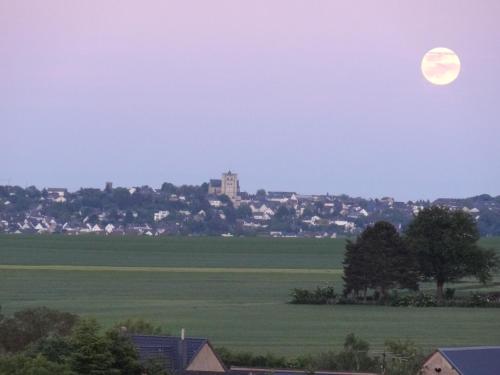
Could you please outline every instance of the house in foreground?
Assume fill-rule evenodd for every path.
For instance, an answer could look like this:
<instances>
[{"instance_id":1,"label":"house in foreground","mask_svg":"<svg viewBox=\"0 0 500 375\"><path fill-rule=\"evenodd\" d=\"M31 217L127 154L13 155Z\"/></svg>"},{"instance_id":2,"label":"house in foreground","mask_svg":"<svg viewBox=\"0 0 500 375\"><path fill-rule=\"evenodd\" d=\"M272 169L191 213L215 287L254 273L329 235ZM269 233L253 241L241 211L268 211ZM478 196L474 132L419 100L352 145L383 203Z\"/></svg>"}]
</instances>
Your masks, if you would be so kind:
<instances>
[{"instance_id":1,"label":"house in foreground","mask_svg":"<svg viewBox=\"0 0 500 375\"><path fill-rule=\"evenodd\" d=\"M500 346L494 347L470 347L448 348L440 348L429 357L424 363L421 369L420 375L500 375Z\"/></svg>"},{"instance_id":2,"label":"house in foreground","mask_svg":"<svg viewBox=\"0 0 500 375\"><path fill-rule=\"evenodd\" d=\"M186 338L182 334L181 337L163 336L132 335L131 339L139 354L140 360L144 365L151 360L162 364L171 374L211 374L215 375L220 374L225 374L227 370L223 363L216 354L212 346L208 340L203 338Z\"/></svg>"},{"instance_id":3,"label":"house in foreground","mask_svg":"<svg viewBox=\"0 0 500 375\"><path fill-rule=\"evenodd\" d=\"M140 360L143 364L154 361L163 365L166 370L173 374L180 375L220 375L224 374L231 375L310 375L310 371L300 370L236 367L232 367L228 369L215 352L210 342L205 338L197 338L185 337L182 332L181 337L167 336L159 336L131 335L131 339L139 354ZM316 371L315 375L377 375L375 374L342 372Z\"/></svg>"}]
</instances>

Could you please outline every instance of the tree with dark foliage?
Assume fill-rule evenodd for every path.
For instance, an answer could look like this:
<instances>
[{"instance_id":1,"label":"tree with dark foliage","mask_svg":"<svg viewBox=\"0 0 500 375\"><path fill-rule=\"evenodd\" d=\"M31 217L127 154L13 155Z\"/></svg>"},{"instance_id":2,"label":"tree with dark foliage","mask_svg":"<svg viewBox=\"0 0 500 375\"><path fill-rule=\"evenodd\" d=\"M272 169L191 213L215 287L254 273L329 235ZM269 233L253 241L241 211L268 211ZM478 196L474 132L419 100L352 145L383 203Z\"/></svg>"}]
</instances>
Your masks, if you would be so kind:
<instances>
[{"instance_id":1,"label":"tree with dark foliage","mask_svg":"<svg viewBox=\"0 0 500 375\"><path fill-rule=\"evenodd\" d=\"M447 208L435 206L423 210L415 217L406 230L407 243L417 254L421 272L424 277L435 281L437 288L436 294L439 301L443 301L443 288L445 283L458 280L467 276L477 277L481 282L486 282L491 278L492 272L498 265L498 259L493 251L480 248L477 243L480 238L479 232L474 220L468 213L461 211L453 211Z\"/></svg>"},{"instance_id":2,"label":"tree with dark foliage","mask_svg":"<svg viewBox=\"0 0 500 375\"><path fill-rule=\"evenodd\" d=\"M22 310L17 312L11 317L5 317L0 320L0 351L15 353L24 350L31 344L45 337L56 335L64 336L69 334L78 320L78 316L70 313L62 312L44 307L40 307Z\"/></svg>"},{"instance_id":3,"label":"tree with dark foliage","mask_svg":"<svg viewBox=\"0 0 500 375\"><path fill-rule=\"evenodd\" d=\"M79 322L74 331L71 337L71 342L73 350L69 359L69 363L72 369L79 374L92 375L110 375L114 374L118 375L119 371L113 368L113 357L106 340L99 333L100 327L94 319L87 319Z\"/></svg>"},{"instance_id":4,"label":"tree with dark foliage","mask_svg":"<svg viewBox=\"0 0 500 375\"><path fill-rule=\"evenodd\" d=\"M418 266L415 254L408 248L394 226L387 222L381 221L372 226L368 226L355 242L347 241L344 265L345 293L364 291L364 295L369 288L379 291L385 298L389 289L396 287L414 289L418 289Z\"/></svg>"},{"instance_id":5,"label":"tree with dark foliage","mask_svg":"<svg viewBox=\"0 0 500 375\"><path fill-rule=\"evenodd\" d=\"M111 366L114 369L118 370L120 375L139 375L142 373L138 354L129 336L118 330L114 329L106 332L104 336L108 347L113 359Z\"/></svg>"}]
</instances>

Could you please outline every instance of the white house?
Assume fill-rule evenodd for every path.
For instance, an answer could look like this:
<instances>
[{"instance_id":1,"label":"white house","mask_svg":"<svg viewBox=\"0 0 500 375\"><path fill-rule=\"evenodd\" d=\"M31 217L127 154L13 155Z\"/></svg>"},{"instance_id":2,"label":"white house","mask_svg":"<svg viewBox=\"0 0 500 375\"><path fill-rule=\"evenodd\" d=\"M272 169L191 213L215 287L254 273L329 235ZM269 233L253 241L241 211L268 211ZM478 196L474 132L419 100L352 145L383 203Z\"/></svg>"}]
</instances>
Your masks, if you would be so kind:
<instances>
[{"instance_id":1,"label":"white house","mask_svg":"<svg viewBox=\"0 0 500 375\"><path fill-rule=\"evenodd\" d=\"M210 206L217 208L221 207L222 203L220 200L216 199L209 199L209 202Z\"/></svg>"},{"instance_id":2,"label":"white house","mask_svg":"<svg viewBox=\"0 0 500 375\"><path fill-rule=\"evenodd\" d=\"M353 231L355 228L355 223L347 221L339 220L337 220L333 222L335 225L343 227L347 231Z\"/></svg>"},{"instance_id":3,"label":"white house","mask_svg":"<svg viewBox=\"0 0 500 375\"><path fill-rule=\"evenodd\" d=\"M169 212L168 210L162 210L155 213L154 214L154 221L157 222L162 220L168 217L170 213Z\"/></svg>"},{"instance_id":4,"label":"white house","mask_svg":"<svg viewBox=\"0 0 500 375\"><path fill-rule=\"evenodd\" d=\"M98 224L94 224L96 225L92 226L91 231L94 232L102 232L102 230Z\"/></svg>"},{"instance_id":5,"label":"white house","mask_svg":"<svg viewBox=\"0 0 500 375\"><path fill-rule=\"evenodd\" d=\"M110 234L114 231L115 227L113 224L110 223L106 225L104 229L106 233L106 234Z\"/></svg>"}]
</instances>

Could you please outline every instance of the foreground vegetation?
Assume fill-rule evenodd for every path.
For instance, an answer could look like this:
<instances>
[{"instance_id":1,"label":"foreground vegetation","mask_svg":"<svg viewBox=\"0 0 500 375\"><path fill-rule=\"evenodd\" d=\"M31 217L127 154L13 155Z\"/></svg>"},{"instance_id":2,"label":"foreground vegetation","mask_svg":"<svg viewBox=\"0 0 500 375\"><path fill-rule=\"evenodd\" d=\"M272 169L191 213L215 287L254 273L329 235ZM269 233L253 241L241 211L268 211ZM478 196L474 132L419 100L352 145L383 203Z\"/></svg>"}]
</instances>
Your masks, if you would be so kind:
<instances>
[{"instance_id":1,"label":"foreground vegetation","mask_svg":"<svg viewBox=\"0 0 500 375\"><path fill-rule=\"evenodd\" d=\"M118 324L113 328L103 332L97 322L93 319L81 319L76 315L40 307L16 312L11 318L0 315L0 375L7 375L105 375L140 375L144 373L151 375L167 375L162 366L154 362L140 363L138 354L130 339L128 333L134 333L138 327L142 333L156 333L157 329L149 324L142 321L137 322L129 320Z\"/></svg>"},{"instance_id":2,"label":"foreground vegetation","mask_svg":"<svg viewBox=\"0 0 500 375\"><path fill-rule=\"evenodd\" d=\"M166 334L162 329L142 320L127 320L116 324L113 328L103 331L94 319L82 319L76 315L40 307L16 312L11 318L0 315L0 375L43 375L47 374L72 375L138 375L146 373L150 375L169 375L164 366L165 362L161 359L141 362L129 334ZM401 375L416 372L424 355L411 342L387 341L382 355L370 352L370 344L350 333L345 339L343 347L339 352L330 351L313 355L302 355L292 358L287 358L268 353L264 355L257 355L247 352L238 352L225 348L216 349L223 362L228 366L306 369L312 373L317 370L352 371L381 371L388 375Z\"/></svg>"},{"instance_id":3,"label":"foreground vegetation","mask_svg":"<svg viewBox=\"0 0 500 375\"><path fill-rule=\"evenodd\" d=\"M342 349L345 337L350 333L368 340L373 350L383 350L385 340L410 339L428 353L438 346L467 345L496 345L500 340L500 323L497 309L479 308L470 309L438 307L431 309L397 308L386 306L319 306L286 304L291 289L298 287L310 289L327 284L342 285L342 262L346 240L239 238L182 238L106 237L86 236L74 237L54 236L0 236L0 302L6 315L23 308L44 305L61 310L95 317L106 329L129 317L146 319L175 333L186 327L188 335L207 337L217 346L223 346L235 351L250 351L256 354L270 352L287 357ZM499 289L500 279L496 274L491 284L483 285L470 278L447 285L456 290L456 296L468 295L472 291L493 291ZM500 251L500 238L481 239L480 244ZM431 294L435 287L432 283L423 283L420 289Z\"/></svg>"}]
</instances>

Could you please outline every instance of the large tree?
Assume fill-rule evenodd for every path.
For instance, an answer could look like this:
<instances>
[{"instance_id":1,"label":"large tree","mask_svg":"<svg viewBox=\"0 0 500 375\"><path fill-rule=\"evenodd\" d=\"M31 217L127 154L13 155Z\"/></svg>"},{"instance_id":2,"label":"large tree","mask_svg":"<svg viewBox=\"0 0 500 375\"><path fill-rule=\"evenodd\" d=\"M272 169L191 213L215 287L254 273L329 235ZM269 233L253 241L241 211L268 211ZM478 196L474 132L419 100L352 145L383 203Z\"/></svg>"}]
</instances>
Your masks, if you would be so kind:
<instances>
[{"instance_id":1,"label":"large tree","mask_svg":"<svg viewBox=\"0 0 500 375\"><path fill-rule=\"evenodd\" d=\"M469 214L459 210L452 210L442 207L434 206L420 211L406 230L407 243L417 254L420 270L423 276L436 282L438 301L443 299L443 288L445 283L457 280L467 276L477 277L481 282L486 282L491 276L492 271L498 264L498 260L493 251L480 248L477 243L480 237L475 221Z\"/></svg>"},{"instance_id":2,"label":"large tree","mask_svg":"<svg viewBox=\"0 0 500 375\"><path fill-rule=\"evenodd\" d=\"M372 226L368 226L354 242L348 241L346 247L346 253L344 263L344 270L345 292L352 292L365 291L369 288L379 290L384 297L390 288L398 287L416 289L418 285L418 266L415 255L405 244L395 227L387 222L381 221Z\"/></svg>"},{"instance_id":3,"label":"large tree","mask_svg":"<svg viewBox=\"0 0 500 375\"><path fill-rule=\"evenodd\" d=\"M69 335L73 327L78 320L78 316L70 313L62 312L44 307L38 307L36 308L29 308L16 312L13 317L5 317L0 320L0 352L3 351L13 353L19 352L27 348L30 344L34 343L43 338L55 335L64 336Z\"/></svg>"},{"instance_id":4,"label":"large tree","mask_svg":"<svg viewBox=\"0 0 500 375\"><path fill-rule=\"evenodd\" d=\"M71 343L73 347L73 351L69 359L69 363L72 369L79 374L86 375L116 375L120 374L118 369L113 368L114 359L108 345L108 341L99 334L100 327L94 319L87 319L81 320L75 328L71 338Z\"/></svg>"}]
</instances>

